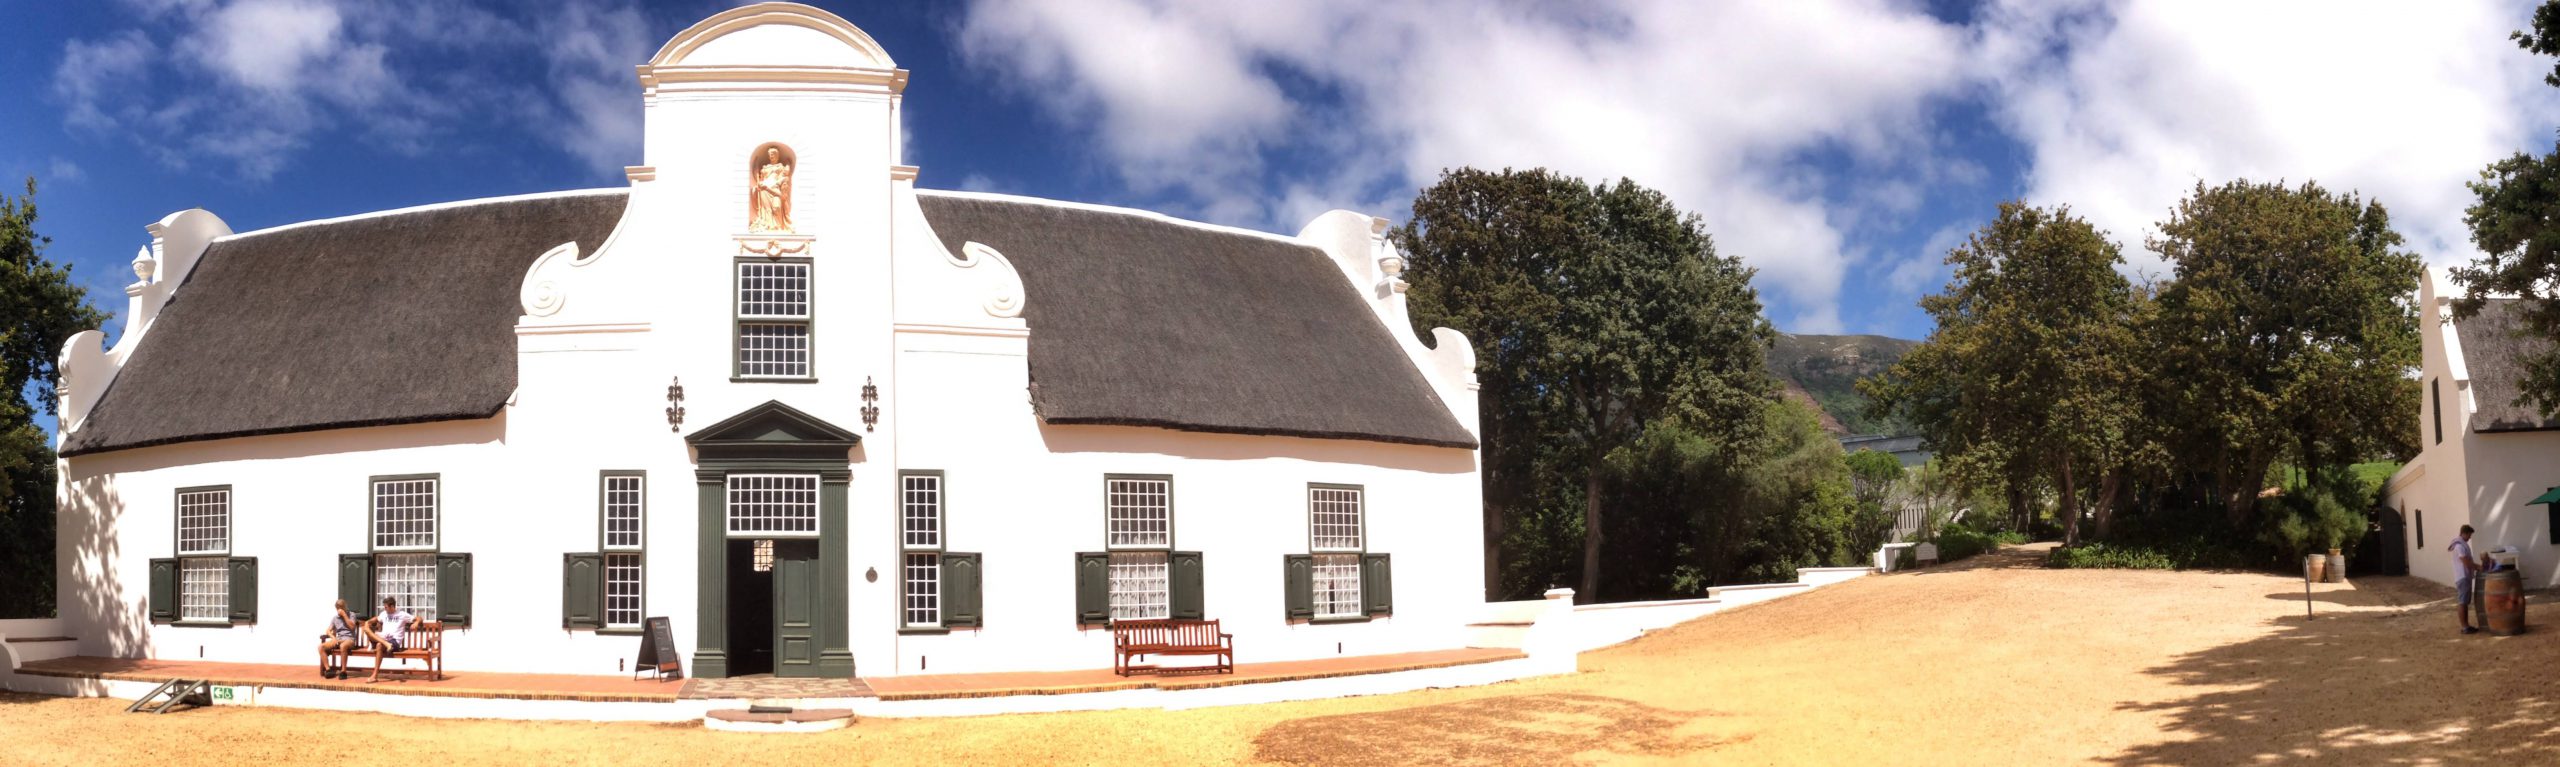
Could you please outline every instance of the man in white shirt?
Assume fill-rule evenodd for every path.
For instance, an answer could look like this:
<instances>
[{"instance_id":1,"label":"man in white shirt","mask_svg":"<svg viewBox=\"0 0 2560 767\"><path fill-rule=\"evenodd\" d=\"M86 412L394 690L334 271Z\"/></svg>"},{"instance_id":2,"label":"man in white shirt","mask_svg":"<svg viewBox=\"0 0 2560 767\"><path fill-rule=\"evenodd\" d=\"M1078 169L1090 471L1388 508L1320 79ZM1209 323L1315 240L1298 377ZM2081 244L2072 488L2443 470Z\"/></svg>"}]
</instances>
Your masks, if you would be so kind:
<instances>
[{"instance_id":1,"label":"man in white shirt","mask_svg":"<svg viewBox=\"0 0 2560 767\"><path fill-rule=\"evenodd\" d=\"M372 675L368 679L368 684L378 683L380 670L388 656L403 649L408 627L417 620L414 615L399 609L395 598L386 597L383 601L381 613L368 622L366 632L375 650L377 658Z\"/></svg>"},{"instance_id":2,"label":"man in white shirt","mask_svg":"<svg viewBox=\"0 0 2560 767\"><path fill-rule=\"evenodd\" d=\"M2480 630L2472 625L2470 616L2478 574L2483 566L2475 559L2470 543L2474 533L2473 527L2467 524L2460 527L2459 532L2448 547L2457 563L2457 577L2455 583L2457 594L2457 615L2461 633L2466 635L2476 633Z\"/></svg>"}]
</instances>

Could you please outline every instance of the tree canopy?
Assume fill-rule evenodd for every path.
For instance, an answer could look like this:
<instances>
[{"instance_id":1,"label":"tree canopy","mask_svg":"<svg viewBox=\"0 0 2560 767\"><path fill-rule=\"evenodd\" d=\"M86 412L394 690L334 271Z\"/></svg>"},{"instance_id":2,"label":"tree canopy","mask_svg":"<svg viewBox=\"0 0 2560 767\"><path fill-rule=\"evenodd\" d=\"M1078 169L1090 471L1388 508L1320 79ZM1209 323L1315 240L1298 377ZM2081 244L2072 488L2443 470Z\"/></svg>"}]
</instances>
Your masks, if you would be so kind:
<instances>
[{"instance_id":1,"label":"tree canopy","mask_svg":"<svg viewBox=\"0 0 2560 767\"><path fill-rule=\"evenodd\" d=\"M0 385L14 396L0 397L0 617L49 614L52 603L54 475L54 454L32 419L38 407L52 414L60 373L55 364L64 341L72 334L101 325L106 316L89 304L85 290L71 281L68 269L43 258L49 239L36 233L35 181L29 178L24 195L13 199L0 194Z\"/></svg>"},{"instance_id":2,"label":"tree canopy","mask_svg":"<svg viewBox=\"0 0 2560 767\"><path fill-rule=\"evenodd\" d=\"M2457 318L2474 317L2492 296L2510 296L2528 300L2521 313L2525 331L2546 338L2560 338L2560 146L2540 157L2520 152L2490 164L2470 186L2476 202L2465 211L2473 242L2483 254L2467 266L2451 269L2452 278L2466 288L2466 294L2454 303ZM2560 416L2560 345L2547 345L2523 359L2524 375L2515 404L2537 407L2546 415ZM2540 4L2534 13L2530 31L2513 32L2512 37L2523 50L2560 58L2560 0ZM2555 64L2545 83L2560 88L2560 64Z\"/></svg>"}]
</instances>

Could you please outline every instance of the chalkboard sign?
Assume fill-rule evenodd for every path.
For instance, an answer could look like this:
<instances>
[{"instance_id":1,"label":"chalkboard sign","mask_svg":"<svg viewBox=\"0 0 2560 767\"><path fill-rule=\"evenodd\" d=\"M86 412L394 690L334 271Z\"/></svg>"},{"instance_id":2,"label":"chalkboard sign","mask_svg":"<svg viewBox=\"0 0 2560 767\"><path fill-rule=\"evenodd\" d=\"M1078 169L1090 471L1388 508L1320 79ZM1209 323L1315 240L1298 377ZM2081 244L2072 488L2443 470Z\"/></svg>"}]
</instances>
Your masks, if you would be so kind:
<instances>
[{"instance_id":1,"label":"chalkboard sign","mask_svg":"<svg viewBox=\"0 0 2560 767\"><path fill-rule=\"evenodd\" d=\"M646 619L642 642L634 667L635 679L641 672L656 672L662 681L670 675L681 677L681 668L672 634L671 621L665 617L651 617Z\"/></svg>"}]
</instances>

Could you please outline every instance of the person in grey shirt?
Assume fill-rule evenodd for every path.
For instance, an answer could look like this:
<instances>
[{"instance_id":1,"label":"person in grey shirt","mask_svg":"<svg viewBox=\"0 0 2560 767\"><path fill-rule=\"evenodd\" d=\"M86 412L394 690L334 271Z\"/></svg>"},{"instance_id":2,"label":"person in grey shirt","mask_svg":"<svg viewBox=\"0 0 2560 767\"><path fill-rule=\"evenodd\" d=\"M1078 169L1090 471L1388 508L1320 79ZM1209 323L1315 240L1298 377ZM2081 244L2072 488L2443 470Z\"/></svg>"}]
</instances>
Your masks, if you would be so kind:
<instances>
[{"instance_id":1,"label":"person in grey shirt","mask_svg":"<svg viewBox=\"0 0 2560 767\"><path fill-rule=\"evenodd\" d=\"M334 667L334 676L341 679L345 678L348 659L357 641L357 627L362 624L350 614L343 599L335 601L334 612L327 628L321 636L320 651L320 673L323 678L332 678L333 672L330 657L334 652L337 661Z\"/></svg>"}]
</instances>

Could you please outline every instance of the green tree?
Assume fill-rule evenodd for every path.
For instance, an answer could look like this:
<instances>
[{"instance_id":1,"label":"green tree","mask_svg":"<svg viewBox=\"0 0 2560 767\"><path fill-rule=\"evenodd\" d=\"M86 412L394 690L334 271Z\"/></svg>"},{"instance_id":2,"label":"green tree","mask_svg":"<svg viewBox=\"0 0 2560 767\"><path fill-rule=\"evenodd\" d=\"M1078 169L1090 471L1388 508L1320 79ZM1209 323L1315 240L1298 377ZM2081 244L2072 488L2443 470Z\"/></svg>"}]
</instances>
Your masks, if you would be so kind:
<instances>
[{"instance_id":1,"label":"green tree","mask_svg":"<svg viewBox=\"0 0 2560 767\"><path fill-rule=\"evenodd\" d=\"M84 289L71 282L68 268L47 261L42 253L51 240L36 233L35 181L29 177L24 195L14 199L0 194L0 386L12 395L0 398L0 616L48 615L53 607L54 454L32 419L39 402L45 413L52 414L60 373L55 364L62 344L71 334L100 325L106 316L89 303Z\"/></svg>"},{"instance_id":2,"label":"green tree","mask_svg":"<svg viewBox=\"0 0 2560 767\"><path fill-rule=\"evenodd\" d=\"M1446 326L1467 332L1479 348L1489 541L1552 481L1581 484L1582 534L1578 588L1586 602L1600 595L1607 502L1603 489L1611 453L1635 443L1655 421L1674 421L1720 442L1739 441L1775 387L1763 364L1774 335L1739 258L1719 255L1695 215L1683 214L1658 192L1627 181L1595 186L1543 170L1491 172L1461 168L1447 172L1414 201L1414 218L1393 235L1412 266L1411 312L1419 327ZM1626 562L1631 568L1661 563Z\"/></svg>"},{"instance_id":3,"label":"green tree","mask_svg":"<svg viewBox=\"0 0 2560 767\"><path fill-rule=\"evenodd\" d=\"M2174 208L2150 246L2173 266L2174 279L2162 289L2150 335L2160 341L2153 362L2165 384L2160 409L2180 415L2166 438L2190 475L2205 478L2231 524L2249 520L2269 467L2279 460L2314 468L2353 463L2369 455L2407 455L2416 437L2404 421L2416 408L2416 384L2405 375L2420 362L2415 309L2405 297L2422 274L2419 256L2404 250L2381 204L2331 192L2311 182L2294 187L2241 180L2210 188L2201 184Z\"/></svg>"},{"instance_id":4,"label":"green tree","mask_svg":"<svg viewBox=\"0 0 2560 767\"><path fill-rule=\"evenodd\" d=\"M2528 300L2522 306L2523 331L2545 338L2560 337L2560 147L2539 158L2522 152L2490 164L2470 186L2476 198L2464 217L2482 257L2451 271L2453 279L2464 286L2466 294L2454 304L2457 317L2466 319L2477 314L2490 296L2512 296ZM2522 360L2524 369L2516 404L2537 407L2547 416L2560 416L2560 345L2545 345ZM2530 30L2510 35L2524 50L2560 57L2560 0L2540 5L2533 14ZM2556 64L2545 82L2560 88L2560 64Z\"/></svg>"},{"instance_id":5,"label":"green tree","mask_svg":"<svg viewBox=\"0 0 2560 767\"><path fill-rule=\"evenodd\" d=\"M2066 208L2049 210L2013 202L2002 204L1997 217L1946 256L1955 271L1944 292L1922 298L1921 306L1937 323L1930 337L1884 374L1861 384L1880 409L1901 411L1970 485L1998 484L2009 492L2012 510L2030 508L2026 500L2037 486L2050 486L2056 493L2066 543L2076 543L2085 498L2109 509L2132 447L2127 435L2135 401L2136 364L2127 358L2135 344L2129 323L2136 305L2134 289L2116 270L2122 262L2119 247Z\"/></svg>"},{"instance_id":6,"label":"green tree","mask_svg":"<svg viewBox=\"0 0 2560 767\"><path fill-rule=\"evenodd\" d=\"M1899 510L1894 492L1906 475L1904 468L1894 455L1869 449L1862 449L1846 455L1845 462L1855 505L1855 523L1850 532L1851 550L1870 551L1879 548L1890 534Z\"/></svg>"}]
</instances>

